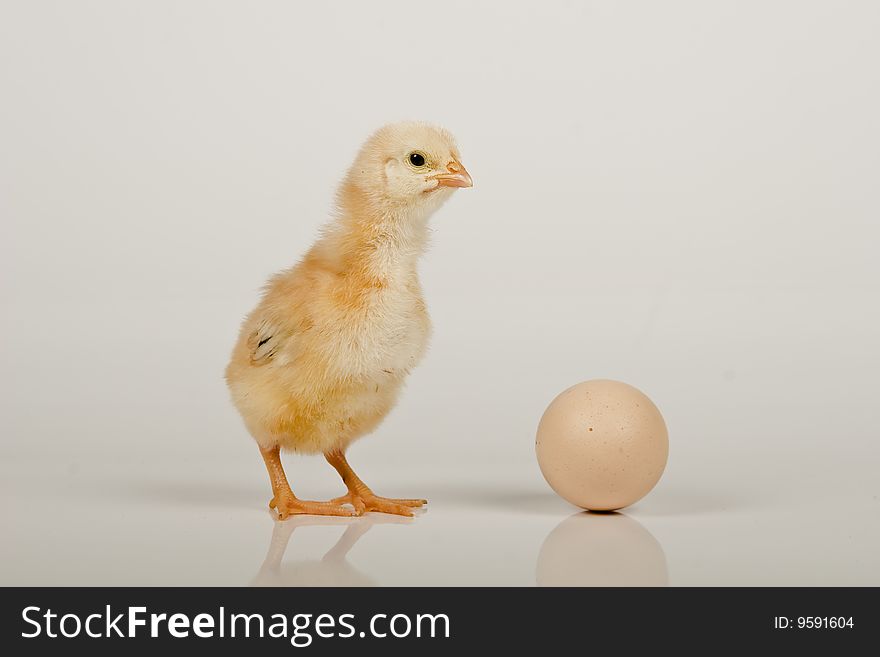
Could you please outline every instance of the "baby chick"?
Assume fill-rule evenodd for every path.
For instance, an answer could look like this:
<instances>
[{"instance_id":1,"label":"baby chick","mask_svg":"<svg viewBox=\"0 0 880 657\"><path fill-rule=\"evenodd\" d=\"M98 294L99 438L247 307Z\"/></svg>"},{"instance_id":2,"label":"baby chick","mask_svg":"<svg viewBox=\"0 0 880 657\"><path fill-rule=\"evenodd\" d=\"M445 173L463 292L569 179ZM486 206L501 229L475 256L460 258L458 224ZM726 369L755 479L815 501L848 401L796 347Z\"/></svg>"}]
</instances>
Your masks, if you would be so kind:
<instances>
[{"instance_id":1,"label":"baby chick","mask_svg":"<svg viewBox=\"0 0 880 657\"><path fill-rule=\"evenodd\" d=\"M406 376L424 354L431 327L417 274L417 260L426 247L429 217L459 188L473 186L451 134L440 128L420 123L397 123L381 128L365 142L338 191L336 216L299 264L270 278L259 304L244 321L225 375L233 401L260 449L270 477L274 497L269 504L282 519L294 514L357 515L372 511L411 516L413 508L427 504L423 499L390 499L377 496L356 475L345 458L346 449L356 439L374 430L395 404ZM281 448L302 453L322 453L343 479L349 493L328 502L300 500L291 490L280 460Z\"/></svg>"}]
</instances>

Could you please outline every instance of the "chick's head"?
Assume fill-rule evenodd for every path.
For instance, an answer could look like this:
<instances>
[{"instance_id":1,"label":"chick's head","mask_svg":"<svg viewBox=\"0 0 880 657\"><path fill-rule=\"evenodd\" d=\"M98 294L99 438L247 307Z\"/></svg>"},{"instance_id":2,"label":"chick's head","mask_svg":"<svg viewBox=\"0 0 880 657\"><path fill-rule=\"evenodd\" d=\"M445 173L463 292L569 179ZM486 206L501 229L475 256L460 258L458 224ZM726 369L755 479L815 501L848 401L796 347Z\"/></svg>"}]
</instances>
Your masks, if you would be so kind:
<instances>
[{"instance_id":1,"label":"chick's head","mask_svg":"<svg viewBox=\"0 0 880 657\"><path fill-rule=\"evenodd\" d=\"M372 135L361 151L351 172L358 186L387 203L425 209L438 206L457 188L472 187L473 181L462 163L454 138L445 129L425 123L405 122L385 126Z\"/></svg>"}]
</instances>

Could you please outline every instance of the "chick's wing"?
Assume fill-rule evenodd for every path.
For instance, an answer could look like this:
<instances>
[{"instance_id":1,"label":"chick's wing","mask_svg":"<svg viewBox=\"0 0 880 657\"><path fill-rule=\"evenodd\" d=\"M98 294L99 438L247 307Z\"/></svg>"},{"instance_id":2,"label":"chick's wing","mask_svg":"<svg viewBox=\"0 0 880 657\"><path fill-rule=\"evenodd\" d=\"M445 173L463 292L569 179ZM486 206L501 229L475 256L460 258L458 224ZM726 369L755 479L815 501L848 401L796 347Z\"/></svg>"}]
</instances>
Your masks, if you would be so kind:
<instances>
[{"instance_id":1,"label":"chick's wing","mask_svg":"<svg viewBox=\"0 0 880 657\"><path fill-rule=\"evenodd\" d=\"M264 319L258 323L256 328L249 335L247 341L248 350L250 354L251 365L258 366L264 365L270 362L289 337L289 331L285 331L281 324L270 319Z\"/></svg>"}]
</instances>

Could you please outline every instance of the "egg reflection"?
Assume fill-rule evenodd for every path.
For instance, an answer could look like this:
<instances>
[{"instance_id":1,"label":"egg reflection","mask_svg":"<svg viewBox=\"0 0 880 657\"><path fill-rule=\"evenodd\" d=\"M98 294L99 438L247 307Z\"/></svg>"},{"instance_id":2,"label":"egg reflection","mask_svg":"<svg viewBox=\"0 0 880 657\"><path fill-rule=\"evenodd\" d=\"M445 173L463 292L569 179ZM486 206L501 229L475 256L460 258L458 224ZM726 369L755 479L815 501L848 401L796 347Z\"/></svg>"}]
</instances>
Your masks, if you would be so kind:
<instances>
[{"instance_id":1,"label":"egg reflection","mask_svg":"<svg viewBox=\"0 0 880 657\"><path fill-rule=\"evenodd\" d=\"M582 512L566 518L550 532L542 544L537 561L536 572L537 585L547 587L634 586L668 586L668 572L664 551L653 535L639 523L626 515L618 513L605 513L601 514Z\"/></svg>"}]
</instances>

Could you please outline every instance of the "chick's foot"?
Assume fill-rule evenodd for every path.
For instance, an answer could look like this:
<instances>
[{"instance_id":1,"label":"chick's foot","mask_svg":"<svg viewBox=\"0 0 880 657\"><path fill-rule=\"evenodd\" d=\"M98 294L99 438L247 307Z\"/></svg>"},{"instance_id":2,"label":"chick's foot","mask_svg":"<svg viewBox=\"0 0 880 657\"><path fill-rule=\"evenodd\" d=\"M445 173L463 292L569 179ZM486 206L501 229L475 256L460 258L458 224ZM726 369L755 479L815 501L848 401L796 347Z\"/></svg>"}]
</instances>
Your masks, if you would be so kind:
<instances>
[{"instance_id":1,"label":"chick's foot","mask_svg":"<svg viewBox=\"0 0 880 657\"><path fill-rule=\"evenodd\" d=\"M380 497L369 491L362 492L350 492L340 497L330 500L330 504L348 504L352 506L358 516L368 512L377 512L412 517L414 508L419 508L427 504L427 500L423 499L391 498Z\"/></svg>"},{"instance_id":2,"label":"chick's foot","mask_svg":"<svg viewBox=\"0 0 880 657\"><path fill-rule=\"evenodd\" d=\"M289 517L295 515L349 516L360 515L351 509L334 502L323 502L300 500L291 494L279 493L269 503L269 507L277 512L279 520L284 520Z\"/></svg>"}]
</instances>

